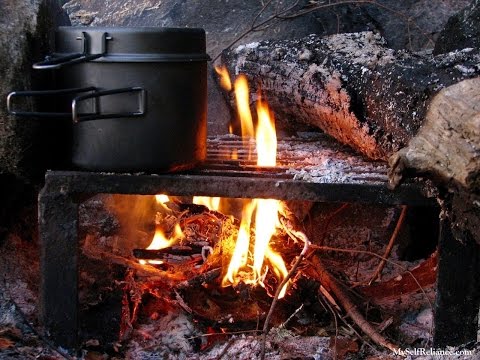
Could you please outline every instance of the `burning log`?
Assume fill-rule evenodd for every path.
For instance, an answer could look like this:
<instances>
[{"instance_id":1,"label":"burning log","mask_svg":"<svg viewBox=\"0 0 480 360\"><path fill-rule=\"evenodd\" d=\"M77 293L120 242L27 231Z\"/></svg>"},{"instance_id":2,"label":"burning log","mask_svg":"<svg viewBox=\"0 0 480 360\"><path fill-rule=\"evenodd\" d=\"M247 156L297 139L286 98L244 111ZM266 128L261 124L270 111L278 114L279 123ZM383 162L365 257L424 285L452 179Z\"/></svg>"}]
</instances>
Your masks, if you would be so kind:
<instances>
[{"instance_id":1,"label":"burning log","mask_svg":"<svg viewBox=\"0 0 480 360\"><path fill-rule=\"evenodd\" d=\"M480 55L478 49L470 49L434 56L427 54L411 54L386 48L384 39L370 32L349 34L342 34L321 38L314 35L298 40L267 41L245 45L223 53L222 61L233 74L245 73L260 88L277 116L277 122L287 128L298 127L298 122L318 127L335 138L373 159L387 159L409 143L413 143L411 153L420 148L420 153L414 160L402 153L396 156L394 164L401 162L406 167L416 167L426 171L432 170L444 179L455 179L464 186L475 186L469 179L477 177L480 165L477 154L480 146L480 134L472 130L478 110L478 99L480 92L478 84L479 68ZM457 152L465 160L453 166L448 155ZM427 158L440 165L434 166ZM443 95L437 93L444 89Z\"/></svg>"}]
</instances>

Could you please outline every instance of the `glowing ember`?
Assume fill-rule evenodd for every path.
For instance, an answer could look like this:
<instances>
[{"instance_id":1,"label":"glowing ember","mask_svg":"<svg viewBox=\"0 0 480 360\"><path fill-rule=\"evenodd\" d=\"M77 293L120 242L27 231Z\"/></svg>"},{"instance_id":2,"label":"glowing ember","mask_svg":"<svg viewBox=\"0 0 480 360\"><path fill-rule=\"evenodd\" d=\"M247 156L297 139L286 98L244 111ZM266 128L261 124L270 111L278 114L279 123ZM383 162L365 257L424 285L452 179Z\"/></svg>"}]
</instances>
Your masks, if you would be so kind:
<instances>
[{"instance_id":1,"label":"glowing ember","mask_svg":"<svg viewBox=\"0 0 480 360\"><path fill-rule=\"evenodd\" d=\"M207 207L210 210L218 211L219 210L220 202L220 197L208 197L196 196L194 197L193 198L193 204L203 205Z\"/></svg>"}]
</instances>

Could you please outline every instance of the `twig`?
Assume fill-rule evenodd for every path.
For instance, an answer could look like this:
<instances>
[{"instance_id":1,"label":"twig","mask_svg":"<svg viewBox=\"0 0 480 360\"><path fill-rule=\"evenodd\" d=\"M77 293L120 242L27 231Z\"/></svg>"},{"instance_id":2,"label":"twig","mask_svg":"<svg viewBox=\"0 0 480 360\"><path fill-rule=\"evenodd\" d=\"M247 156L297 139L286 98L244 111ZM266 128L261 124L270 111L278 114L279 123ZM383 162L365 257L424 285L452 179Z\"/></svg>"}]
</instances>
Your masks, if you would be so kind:
<instances>
[{"instance_id":1,"label":"twig","mask_svg":"<svg viewBox=\"0 0 480 360\"><path fill-rule=\"evenodd\" d=\"M392 351L398 350L398 346L390 342L384 337L365 319L351 299L348 296L340 284L326 269L318 256L313 255L311 261L314 266L312 270L318 275L317 279L323 284L329 287L340 303L348 315L366 335L367 335L377 344Z\"/></svg>"},{"instance_id":2,"label":"twig","mask_svg":"<svg viewBox=\"0 0 480 360\"><path fill-rule=\"evenodd\" d=\"M375 271L368 284L369 285L378 278L379 279L386 263L385 259L389 257L394 244L397 238L405 219L407 210L407 206L403 204L402 208L401 213L398 220L385 251L383 257L377 267Z\"/></svg>"},{"instance_id":3,"label":"twig","mask_svg":"<svg viewBox=\"0 0 480 360\"><path fill-rule=\"evenodd\" d=\"M349 0L334 2L330 2L327 4L316 5L305 10L301 10L291 14L288 13L295 8L299 4L299 0L295 1L293 5L281 11L276 11L274 15L257 24L255 24L258 19L270 4L272 0L269 0L255 16L249 28L244 31L232 41L213 58L212 62L214 62L221 56L222 52L230 48L247 35L252 32L264 30L268 27L273 20L290 20L318 10L341 5L372 5L383 9L401 18L407 25L409 47L411 48L410 23L427 39L429 43L433 43L432 39L422 28L403 13L383 4L382 4L375 0Z\"/></svg>"},{"instance_id":4,"label":"twig","mask_svg":"<svg viewBox=\"0 0 480 360\"><path fill-rule=\"evenodd\" d=\"M233 337L232 339L231 337L228 342L223 349L221 353L217 356L216 360L220 360L222 359L225 354L226 356L226 354L228 350L232 345L234 341Z\"/></svg>"},{"instance_id":5,"label":"twig","mask_svg":"<svg viewBox=\"0 0 480 360\"><path fill-rule=\"evenodd\" d=\"M230 48L244 37L251 32L257 31L260 28L275 19L281 19L282 15L287 13L297 6L300 0L296 0L293 5L285 9L278 13L276 13L265 20L257 24L252 23L248 29L243 32L229 43L225 48L212 59L213 64L220 56L223 51ZM260 10L260 12L254 17L255 22L258 18L264 11L266 7L270 2Z\"/></svg>"},{"instance_id":6,"label":"twig","mask_svg":"<svg viewBox=\"0 0 480 360\"><path fill-rule=\"evenodd\" d=\"M290 322L293 317L300 311L303 309L304 305L303 302L300 307L295 310L287 319L287 320L282 323L279 327L280 328L285 328L285 327L289 321Z\"/></svg>"},{"instance_id":7,"label":"twig","mask_svg":"<svg viewBox=\"0 0 480 360\"><path fill-rule=\"evenodd\" d=\"M221 268L217 268L208 271L192 278L184 281L175 286L175 288L180 290L191 287L195 287L199 286L204 283L209 283L216 279L220 276L221 272Z\"/></svg>"},{"instance_id":8,"label":"twig","mask_svg":"<svg viewBox=\"0 0 480 360\"><path fill-rule=\"evenodd\" d=\"M329 310L332 314L334 319L335 329L334 349L334 351L333 358L336 360L337 358L337 353L336 355L337 350L337 346L338 330L338 325L337 314L327 300L325 303Z\"/></svg>"},{"instance_id":9,"label":"twig","mask_svg":"<svg viewBox=\"0 0 480 360\"><path fill-rule=\"evenodd\" d=\"M296 271L300 263L305 256L308 251L311 244L309 239L303 232L293 229L289 229L289 234L293 234L297 239L301 239L304 243L304 247L290 270L287 275L283 280L278 287L276 291L271 305L268 313L265 320L262 332L261 345L261 354L260 358L263 360L265 359L265 352L266 338L269 328L269 324L274 310L279 298L279 296L283 288L294 274Z\"/></svg>"},{"instance_id":10,"label":"twig","mask_svg":"<svg viewBox=\"0 0 480 360\"><path fill-rule=\"evenodd\" d=\"M191 340L203 337L215 336L222 335L237 335L251 333L258 333L262 331L260 330L245 330L241 331L229 332L213 333L210 333L193 336L185 338L187 340Z\"/></svg>"},{"instance_id":11,"label":"twig","mask_svg":"<svg viewBox=\"0 0 480 360\"><path fill-rule=\"evenodd\" d=\"M297 13L291 14L292 15L279 16L280 19L294 19L294 18L302 16L311 12L321 9L340 5L357 4L369 4L376 5L376 0L348 0L344 1L340 1L332 3L318 5L314 6L302 11L298 11Z\"/></svg>"}]
</instances>

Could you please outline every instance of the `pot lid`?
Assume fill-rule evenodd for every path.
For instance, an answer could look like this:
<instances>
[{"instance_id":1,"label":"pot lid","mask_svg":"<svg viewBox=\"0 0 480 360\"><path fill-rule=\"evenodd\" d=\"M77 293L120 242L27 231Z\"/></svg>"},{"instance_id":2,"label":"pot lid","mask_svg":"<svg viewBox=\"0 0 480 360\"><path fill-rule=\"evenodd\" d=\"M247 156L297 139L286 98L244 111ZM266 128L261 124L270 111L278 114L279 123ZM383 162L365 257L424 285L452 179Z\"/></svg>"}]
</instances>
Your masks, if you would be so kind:
<instances>
[{"instance_id":1,"label":"pot lid","mask_svg":"<svg viewBox=\"0 0 480 360\"><path fill-rule=\"evenodd\" d=\"M94 54L102 54L104 55L92 61L205 61L210 59L206 52L206 45L205 30L198 28L166 28L144 27L59 27L55 34L55 54L62 55L75 53Z\"/></svg>"}]
</instances>

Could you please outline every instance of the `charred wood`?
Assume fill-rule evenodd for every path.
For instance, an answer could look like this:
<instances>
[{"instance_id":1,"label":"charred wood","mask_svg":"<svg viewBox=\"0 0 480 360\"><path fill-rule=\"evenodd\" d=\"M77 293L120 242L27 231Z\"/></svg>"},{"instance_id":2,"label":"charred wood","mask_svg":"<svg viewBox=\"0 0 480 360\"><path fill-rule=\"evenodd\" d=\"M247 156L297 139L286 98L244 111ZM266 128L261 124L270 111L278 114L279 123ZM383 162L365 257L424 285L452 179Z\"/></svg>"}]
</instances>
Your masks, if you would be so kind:
<instances>
[{"instance_id":1,"label":"charred wood","mask_svg":"<svg viewBox=\"0 0 480 360\"><path fill-rule=\"evenodd\" d=\"M222 54L222 61L233 74L245 73L255 87L261 89L275 113L278 125L288 128L298 128L298 123L313 125L371 158L387 160L390 156L405 146L419 131L426 119L427 109L432 107L432 100L440 90L469 78L477 77L480 73L477 63L480 59L479 50L467 49L458 52L435 56L427 54L415 54L389 49L381 37L369 32L342 34L321 38L315 35L296 40L268 41L243 45Z\"/></svg>"},{"instance_id":2,"label":"charred wood","mask_svg":"<svg viewBox=\"0 0 480 360\"><path fill-rule=\"evenodd\" d=\"M202 247L180 246L173 246L168 248L156 250L142 249L133 249L133 256L138 259L161 259L165 257L165 255L174 255L187 256L195 254L200 254L202 250Z\"/></svg>"}]
</instances>

